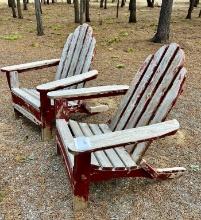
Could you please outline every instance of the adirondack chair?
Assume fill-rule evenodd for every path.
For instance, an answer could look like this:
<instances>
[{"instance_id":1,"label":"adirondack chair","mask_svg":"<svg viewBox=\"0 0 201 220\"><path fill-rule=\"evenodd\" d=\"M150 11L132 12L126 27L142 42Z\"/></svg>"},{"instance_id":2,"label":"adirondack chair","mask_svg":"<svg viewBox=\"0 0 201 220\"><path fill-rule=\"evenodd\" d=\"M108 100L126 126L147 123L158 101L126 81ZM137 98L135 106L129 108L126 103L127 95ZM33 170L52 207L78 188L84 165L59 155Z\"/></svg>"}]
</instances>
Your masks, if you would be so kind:
<instances>
[{"instance_id":1,"label":"adirondack chair","mask_svg":"<svg viewBox=\"0 0 201 220\"><path fill-rule=\"evenodd\" d=\"M20 113L42 128L42 139L47 139L51 136L52 126L52 122L54 119L54 108L53 103L47 97L48 92L63 88L80 88L84 87L86 81L96 78L97 74L97 71L91 71L88 73L93 58L95 45L96 41L92 34L92 29L88 24L84 24L75 29L74 33L70 34L65 45L60 59L47 60L30 63L4 67L0 70L6 73L8 82L11 92L14 111L17 115ZM18 73L25 72L35 69L45 68L58 65L55 81L37 86L36 89L19 88ZM100 111L107 110L107 106L101 105L96 108L91 110L84 102L72 100L74 101L68 103L65 107L67 108L65 112L68 119L70 113L80 111L80 112L95 113Z\"/></svg>"},{"instance_id":2,"label":"adirondack chair","mask_svg":"<svg viewBox=\"0 0 201 220\"><path fill-rule=\"evenodd\" d=\"M116 113L109 124L96 124L82 123L71 120L67 121L61 118L56 120L56 126L57 130L56 139L58 151L63 157L73 190L74 196L74 209L80 209L85 207L88 199L89 187L90 182L108 180L112 178L129 177L142 177L154 179L163 180L180 176L186 169L182 167L164 168L165 169L154 168L142 159L152 140L174 134L179 128L179 124L176 120L164 121L181 93L187 70L183 67L184 61L184 51L175 43L163 46L153 55L148 56L136 75L123 99ZM70 101L76 99L99 97L110 95L114 95L113 90L114 86L104 86L100 87L95 87L64 91L56 91L48 93L48 97L55 100L57 106L57 100L59 100L58 107L62 108L61 99Z\"/></svg>"}]
</instances>

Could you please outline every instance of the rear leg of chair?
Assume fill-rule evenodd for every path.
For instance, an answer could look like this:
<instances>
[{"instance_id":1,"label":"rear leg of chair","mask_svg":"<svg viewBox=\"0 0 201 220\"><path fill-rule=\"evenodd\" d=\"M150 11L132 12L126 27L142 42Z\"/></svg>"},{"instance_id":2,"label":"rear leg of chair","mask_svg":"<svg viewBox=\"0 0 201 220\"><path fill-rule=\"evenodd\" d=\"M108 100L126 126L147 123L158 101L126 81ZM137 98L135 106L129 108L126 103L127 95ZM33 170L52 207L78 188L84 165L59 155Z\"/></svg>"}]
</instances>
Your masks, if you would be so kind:
<instances>
[{"instance_id":1,"label":"rear leg of chair","mask_svg":"<svg viewBox=\"0 0 201 220\"><path fill-rule=\"evenodd\" d=\"M41 128L41 137L43 141L47 141L51 139L52 137L52 128L53 127L49 126L45 125L47 126Z\"/></svg>"},{"instance_id":2,"label":"rear leg of chair","mask_svg":"<svg viewBox=\"0 0 201 220\"><path fill-rule=\"evenodd\" d=\"M186 170L184 167L180 167L164 168L162 169L158 168L154 168L150 165L144 160L143 159L140 165L141 167L142 168L150 175L152 179L161 180L171 179L180 177Z\"/></svg>"},{"instance_id":3,"label":"rear leg of chair","mask_svg":"<svg viewBox=\"0 0 201 220\"><path fill-rule=\"evenodd\" d=\"M21 115L22 117L22 114L14 108L14 116L16 120L20 118Z\"/></svg>"}]
</instances>

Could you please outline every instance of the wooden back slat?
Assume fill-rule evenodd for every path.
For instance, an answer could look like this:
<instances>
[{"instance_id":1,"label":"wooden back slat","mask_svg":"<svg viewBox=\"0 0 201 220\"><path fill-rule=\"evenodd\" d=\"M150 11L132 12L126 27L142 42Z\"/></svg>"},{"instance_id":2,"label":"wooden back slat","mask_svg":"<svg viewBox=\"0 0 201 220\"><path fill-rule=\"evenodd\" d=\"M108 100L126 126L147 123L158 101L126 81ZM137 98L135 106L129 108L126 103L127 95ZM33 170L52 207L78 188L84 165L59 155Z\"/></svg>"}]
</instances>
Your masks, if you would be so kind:
<instances>
[{"instance_id":1,"label":"wooden back slat","mask_svg":"<svg viewBox=\"0 0 201 220\"><path fill-rule=\"evenodd\" d=\"M147 85L151 79L157 68L160 63L162 55L166 52L167 48L167 46L163 46L156 52L152 59L148 64L144 71L138 71L140 72L136 75L140 74L143 76L139 78L139 81L135 82L136 81L132 82L134 86L131 85L130 89L128 90L132 90L130 93L131 95L128 102L127 103L127 99L123 97L122 102L123 104L124 102L125 107L123 111L119 108L116 115L112 121L111 122L110 128L113 130L119 130L123 129L133 110L137 107L137 103L138 103ZM116 124L113 122L116 118ZM145 65L144 63L143 66Z\"/></svg>"},{"instance_id":2,"label":"wooden back slat","mask_svg":"<svg viewBox=\"0 0 201 220\"><path fill-rule=\"evenodd\" d=\"M152 118L150 119L149 124L153 124L158 123L165 120L168 114L172 108L176 101L178 97L182 90L182 86L185 80L186 74L187 72L185 68L183 67L179 72L176 77L176 78L169 89L165 96L156 110L156 111L153 115L152 113ZM133 160L137 163L139 163L142 157L146 151L150 143L151 142L144 142L136 145L132 155ZM147 120L146 116L147 114L147 112L145 112L144 115L145 120ZM143 123L140 120L139 124Z\"/></svg>"},{"instance_id":3,"label":"wooden back slat","mask_svg":"<svg viewBox=\"0 0 201 220\"><path fill-rule=\"evenodd\" d=\"M184 63L184 53L177 44L173 43L172 44L164 46L157 51L153 56L149 56L146 60L141 69L139 70L126 95L123 99L117 113L111 122L110 127L113 130L119 130L142 126L145 126L152 123L161 122L166 117L172 106L171 103L175 102L175 97L177 97L180 91L181 86L185 77L186 71L182 67ZM139 162L141 158L147 149L148 143L142 143L132 147L135 149L132 154L135 162Z\"/></svg>"},{"instance_id":4,"label":"wooden back slat","mask_svg":"<svg viewBox=\"0 0 201 220\"><path fill-rule=\"evenodd\" d=\"M65 45L61 56L61 60L58 67L56 75L56 80L61 79L75 75L77 75L83 73L83 71L87 72L89 71L94 52L95 46L95 40L93 36L93 31L91 27L87 24L83 24L76 28L76 30L69 36ZM93 41L93 47L92 45L91 47L92 43ZM80 87L83 87L83 83L82 86Z\"/></svg>"}]
</instances>

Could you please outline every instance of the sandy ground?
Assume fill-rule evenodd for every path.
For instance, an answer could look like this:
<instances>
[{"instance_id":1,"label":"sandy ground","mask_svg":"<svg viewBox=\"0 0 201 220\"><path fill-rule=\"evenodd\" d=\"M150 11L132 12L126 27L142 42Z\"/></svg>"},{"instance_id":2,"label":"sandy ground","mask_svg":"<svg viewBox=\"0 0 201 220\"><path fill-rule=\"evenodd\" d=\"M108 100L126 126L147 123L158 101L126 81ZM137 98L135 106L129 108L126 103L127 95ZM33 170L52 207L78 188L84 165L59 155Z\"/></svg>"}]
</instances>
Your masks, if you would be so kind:
<instances>
[{"instance_id":1,"label":"sandy ground","mask_svg":"<svg viewBox=\"0 0 201 220\"><path fill-rule=\"evenodd\" d=\"M201 219L201 176L200 172L201 162L200 158L201 152L201 98L200 94L201 88L201 19L197 18L198 8L194 12L192 21L184 20L187 9L174 9L171 28L171 41L179 43L186 53L186 66L188 73L184 92L178 102L168 119L176 118L181 124L181 130L173 137L169 137L152 144L145 157L146 160L158 167L183 166L188 170L184 176L176 180L160 182L149 181L142 179L129 179L110 181L91 185L89 208L74 215L72 207L72 195L71 188L60 157L56 155L55 144L54 140L45 143L41 142L39 129L24 118L14 121L10 95L5 75L0 73L0 171L0 219L11 220L34 220L45 219L66 220L77 219L116 220L129 219L136 220L140 219L153 220L163 219L196 220ZM147 41L152 37L156 27L159 12L159 8L149 9L143 7L138 9L138 24L127 24L128 12L126 8L120 10L120 18L116 21L114 8L100 11L97 7L92 7L91 12L92 24L97 41L97 49L93 67L99 70L99 78L87 85L128 84L147 55L158 49L161 45ZM67 35L76 27L72 18L73 10L72 6L59 4L44 7L43 12L46 36L40 37L35 36L35 22L33 6L24 14L24 19L20 20L11 18L11 11L6 8L1 8L0 19L0 67L10 64L16 64L31 61L59 57ZM22 85L32 87L40 83L49 81L54 78L55 68L19 75ZM75 116L73 117L84 121L105 122L113 115L118 103L118 98L101 101L110 103L110 111L95 117ZM99 25L99 19L96 15L100 12L103 25ZM118 69L119 64L125 68Z\"/></svg>"}]
</instances>

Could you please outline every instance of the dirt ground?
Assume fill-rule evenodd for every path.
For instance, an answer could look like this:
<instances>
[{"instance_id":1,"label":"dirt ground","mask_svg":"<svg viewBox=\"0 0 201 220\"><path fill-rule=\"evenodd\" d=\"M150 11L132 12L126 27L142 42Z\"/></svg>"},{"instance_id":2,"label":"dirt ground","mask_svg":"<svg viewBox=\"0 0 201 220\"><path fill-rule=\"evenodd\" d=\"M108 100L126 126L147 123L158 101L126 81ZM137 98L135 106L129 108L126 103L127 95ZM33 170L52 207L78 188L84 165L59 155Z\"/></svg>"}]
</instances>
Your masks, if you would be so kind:
<instances>
[{"instance_id":1,"label":"dirt ground","mask_svg":"<svg viewBox=\"0 0 201 220\"><path fill-rule=\"evenodd\" d=\"M56 155L55 141L41 142L39 129L27 120L23 118L14 120L10 94L4 74L0 74L0 209L0 219L11 220L25 219L29 220L48 219L65 220L77 219L118 220L127 219L134 220L140 219L155 220L162 219L196 220L201 219L201 172L201 162L200 158L201 152L201 94L201 19L197 18L199 9L194 10L192 21L184 20L188 8L178 8L173 11L170 40L179 43L186 53L186 66L188 73L184 92L178 101L176 106L170 114L169 119L175 118L181 123L181 130L173 137L169 137L153 143L147 152L145 158L150 163L158 167L183 166L187 168L187 173L181 178L169 181L158 182L141 179L129 179L115 180L91 185L89 208L74 215L72 207L72 194L70 184L66 175L61 158ZM92 7L91 12L92 25L97 40L96 55L92 66L99 71L99 78L87 85L129 84L140 65L147 56L159 48L161 44L154 44L149 41L156 29L159 8L150 9L142 7L137 10L138 24L128 24L128 8L120 9L120 16L118 20L115 19L115 10L112 6L106 10L101 10L97 7ZM8 8L1 6L0 11L0 68L6 65L59 57L66 37L76 26L73 22L73 8L64 4L58 4L43 7L43 13L45 29L45 36L39 38L35 34L35 20L33 6L24 14L24 20L13 19ZM55 68L20 74L22 86L32 87L40 83L49 81L54 78ZM102 122L107 122L114 112L118 103L118 98L101 100L110 104L110 111L94 117L74 116L74 118L85 121Z\"/></svg>"}]
</instances>

